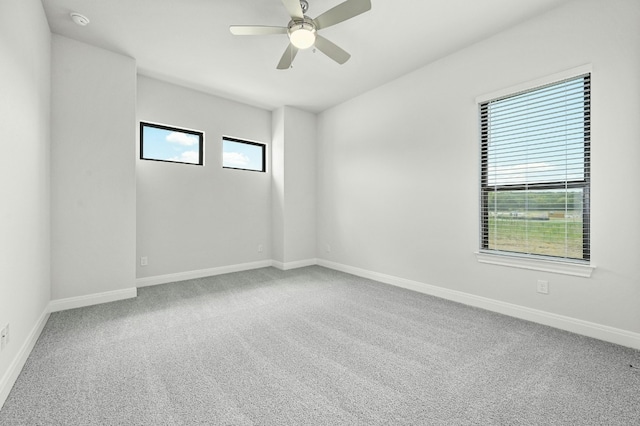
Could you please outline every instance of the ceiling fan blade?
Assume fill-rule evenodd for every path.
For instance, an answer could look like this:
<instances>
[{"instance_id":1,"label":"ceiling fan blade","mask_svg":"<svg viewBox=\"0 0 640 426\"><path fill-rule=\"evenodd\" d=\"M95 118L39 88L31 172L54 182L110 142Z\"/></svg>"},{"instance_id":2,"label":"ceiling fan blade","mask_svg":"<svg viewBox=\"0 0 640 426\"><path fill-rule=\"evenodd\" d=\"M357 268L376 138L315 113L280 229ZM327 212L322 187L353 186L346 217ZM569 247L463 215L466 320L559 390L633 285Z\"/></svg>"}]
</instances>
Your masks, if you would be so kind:
<instances>
[{"instance_id":1,"label":"ceiling fan blade","mask_svg":"<svg viewBox=\"0 0 640 426\"><path fill-rule=\"evenodd\" d=\"M260 35L283 34L287 34L287 27L262 26L258 26L252 25L248 26L238 25L234 25L229 27L231 33L235 35Z\"/></svg>"},{"instance_id":2,"label":"ceiling fan blade","mask_svg":"<svg viewBox=\"0 0 640 426\"><path fill-rule=\"evenodd\" d=\"M282 0L283 5L284 5L292 19L300 19L300 20L304 19L302 8L300 4L300 0Z\"/></svg>"},{"instance_id":3,"label":"ceiling fan blade","mask_svg":"<svg viewBox=\"0 0 640 426\"><path fill-rule=\"evenodd\" d=\"M371 9L371 0L347 0L322 14L314 19L314 21L318 30L334 25L354 17Z\"/></svg>"},{"instance_id":4,"label":"ceiling fan blade","mask_svg":"<svg viewBox=\"0 0 640 426\"><path fill-rule=\"evenodd\" d=\"M327 39L319 35L316 35L315 47L329 57L335 61L340 64L344 64L349 59L351 55L344 50Z\"/></svg>"},{"instance_id":5,"label":"ceiling fan blade","mask_svg":"<svg viewBox=\"0 0 640 426\"><path fill-rule=\"evenodd\" d=\"M298 49L290 43L281 58L279 63L276 68L282 70L290 68L293 61L298 51Z\"/></svg>"}]
</instances>

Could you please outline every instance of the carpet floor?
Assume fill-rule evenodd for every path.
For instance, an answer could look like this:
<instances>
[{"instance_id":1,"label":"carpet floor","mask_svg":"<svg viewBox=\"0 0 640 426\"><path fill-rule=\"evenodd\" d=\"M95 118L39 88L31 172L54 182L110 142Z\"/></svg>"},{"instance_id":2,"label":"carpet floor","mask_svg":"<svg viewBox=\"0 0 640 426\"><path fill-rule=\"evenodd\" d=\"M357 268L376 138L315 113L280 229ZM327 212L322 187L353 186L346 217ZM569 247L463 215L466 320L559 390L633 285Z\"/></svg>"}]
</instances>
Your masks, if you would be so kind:
<instances>
[{"instance_id":1,"label":"carpet floor","mask_svg":"<svg viewBox=\"0 0 640 426\"><path fill-rule=\"evenodd\" d=\"M640 425L640 371L629 366L640 359L638 351L315 266L288 271L268 268L141 288L136 298L52 314L0 413L0 425L554 425Z\"/></svg>"}]
</instances>

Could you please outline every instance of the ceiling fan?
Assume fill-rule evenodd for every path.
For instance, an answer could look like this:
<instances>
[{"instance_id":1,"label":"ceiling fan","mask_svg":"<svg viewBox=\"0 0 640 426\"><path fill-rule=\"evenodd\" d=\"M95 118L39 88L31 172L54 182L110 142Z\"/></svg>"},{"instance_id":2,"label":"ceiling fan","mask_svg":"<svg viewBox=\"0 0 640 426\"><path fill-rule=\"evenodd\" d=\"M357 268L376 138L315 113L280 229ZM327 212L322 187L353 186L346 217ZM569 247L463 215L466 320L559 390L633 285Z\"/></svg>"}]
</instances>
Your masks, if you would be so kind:
<instances>
[{"instance_id":1,"label":"ceiling fan","mask_svg":"<svg viewBox=\"0 0 640 426\"><path fill-rule=\"evenodd\" d=\"M289 36L290 42L278 64L276 69L289 69L298 51L309 48L313 46L338 63L343 64L350 58L350 54L327 39L318 34L319 30L329 27L354 17L371 9L371 0L347 0L313 19L305 15L309 7L307 0L281 0L291 18L290 23L285 27L246 25L230 25L230 32L235 35L262 35L285 34Z\"/></svg>"}]
</instances>

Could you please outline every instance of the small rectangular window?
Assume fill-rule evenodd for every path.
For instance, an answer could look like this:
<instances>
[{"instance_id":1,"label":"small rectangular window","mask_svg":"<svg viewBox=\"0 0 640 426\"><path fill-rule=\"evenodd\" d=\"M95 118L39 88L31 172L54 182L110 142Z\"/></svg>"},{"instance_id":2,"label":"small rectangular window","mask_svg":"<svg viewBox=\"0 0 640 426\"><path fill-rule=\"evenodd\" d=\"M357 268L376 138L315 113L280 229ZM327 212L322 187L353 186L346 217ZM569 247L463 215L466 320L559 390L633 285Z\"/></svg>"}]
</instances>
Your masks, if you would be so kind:
<instances>
[{"instance_id":1,"label":"small rectangular window","mask_svg":"<svg viewBox=\"0 0 640 426\"><path fill-rule=\"evenodd\" d=\"M266 172L266 167L265 144L232 138L224 136L223 139L223 168L263 172Z\"/></svg>"},{"instance_id":2,"label":"small rectangular window","mask_svg":"<svg viewBox=\"0 0 640 426\"><path fill-rule=\"evenodd\" d=\"M184 129L163 125L144 122L140 122L140 159L168 162L199 165L203 165L204 153L204 133L199 131Z\"/></svg>"},{"instance_id":3,"label":"small rectangular window","mask_svg":"<svg viewBox=\"0 0 640 426\"><path fill-rule=\"evenodd\" d=\"M577 260L590 260L590 74L581 76L480 104L481 148L481 249Z\"/></svg>"}]
</instances>

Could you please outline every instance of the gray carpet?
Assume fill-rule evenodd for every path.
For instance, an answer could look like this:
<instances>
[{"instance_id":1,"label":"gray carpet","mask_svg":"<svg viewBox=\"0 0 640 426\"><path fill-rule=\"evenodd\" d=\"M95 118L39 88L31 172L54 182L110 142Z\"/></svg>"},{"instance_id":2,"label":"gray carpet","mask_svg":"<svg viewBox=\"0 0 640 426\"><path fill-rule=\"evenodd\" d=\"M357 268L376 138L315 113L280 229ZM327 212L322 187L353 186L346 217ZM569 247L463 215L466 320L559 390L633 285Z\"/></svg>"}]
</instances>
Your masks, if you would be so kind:
<instances>
[{"instance_id":1,"label":"gray carpet","mask_svg":"<svg viewBox=\"0 0 640 426\"><path fill-rule=\"evenodd\" d=\"M637 351L401 289L319 267L310 267L285 272L268 268L139 289L138 298L52 314L0 414L0 425L393 425L640 425L640 371L629 367L640 359Z\"/></svg>"}]
</instances>

